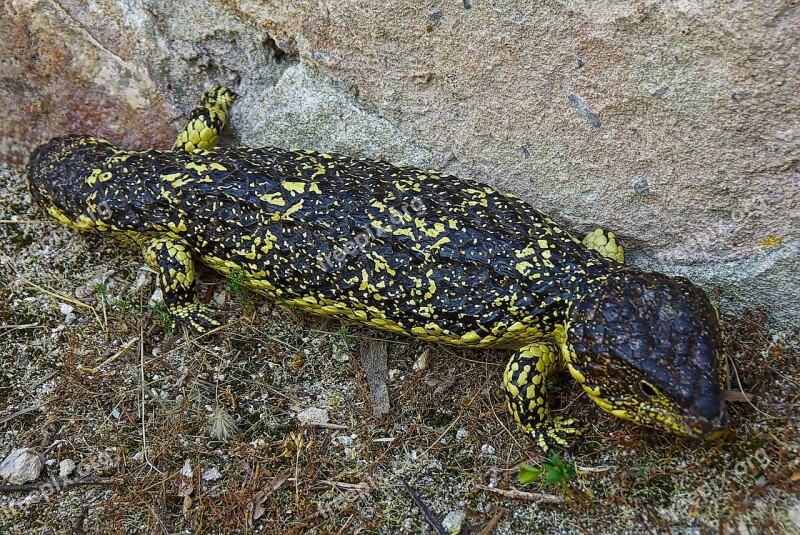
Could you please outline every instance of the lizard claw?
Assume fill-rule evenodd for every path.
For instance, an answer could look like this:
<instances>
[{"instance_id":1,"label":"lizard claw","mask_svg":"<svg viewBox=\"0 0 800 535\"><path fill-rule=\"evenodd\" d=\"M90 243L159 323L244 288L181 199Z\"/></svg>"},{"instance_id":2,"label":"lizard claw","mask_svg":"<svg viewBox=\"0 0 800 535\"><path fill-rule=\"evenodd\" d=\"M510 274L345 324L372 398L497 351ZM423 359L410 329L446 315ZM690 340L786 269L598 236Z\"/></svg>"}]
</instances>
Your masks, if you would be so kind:
<instances>
[{"instance_id":1,"label":"lizard claw","mask_svg":"<svg viewBox=\"0 0 800 535\"><path fill-rule=\"evenodd\" d=\"M556 447L567 449L570 445L566 438L582 434L579 429L575 426L575 420L570 418L556 417L551 417L546 422L526 430L534 439L539 447L546 453Z\"/></svg>"},{"instance_id":2,"label":"lizard claw","mask_svg":"<svg viewBox=\"0 0 800 535\"><path fill-rule=\"evenodd\" d=\"M198 332L203 333L221 325L218 321L212 318L210 314L211 309L197 300L196 302L184 305L170 307L170 312L176 321L188 325Z\"/></svg>"}]
</instances>

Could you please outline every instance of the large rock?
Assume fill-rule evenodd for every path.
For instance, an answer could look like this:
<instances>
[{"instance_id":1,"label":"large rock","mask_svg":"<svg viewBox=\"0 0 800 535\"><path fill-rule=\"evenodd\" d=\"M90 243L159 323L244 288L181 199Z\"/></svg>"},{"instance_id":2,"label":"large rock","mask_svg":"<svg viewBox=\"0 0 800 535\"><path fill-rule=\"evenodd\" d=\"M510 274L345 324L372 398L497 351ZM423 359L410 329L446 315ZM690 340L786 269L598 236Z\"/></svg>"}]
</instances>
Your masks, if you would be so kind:
<instances>
[{"instance_id":1,"label":"large rock","mask_svg":"<svg viewBox=\"0 0 800 535\"><path fill-rule=\"evenodd\" d=\"M65 132L93 132L129 147L168 146L200 91L216 82L227 83L243 94L233 113L234 142L326 149L446 170L479 179L528 199L567 227L582 232L596 224L617 231L637 264L691 276L719 298L725 310L765 306L775 320L790 325L800 318L800 98L799 54L800 14L793 2L705 3L693 1L591 3L466 0L444 3L353 1L329 2L239 1L6 0L0 24L0 100L6 113L0 144L3 158L21 164L35 143Z\"/></svg>"}]
</instances>

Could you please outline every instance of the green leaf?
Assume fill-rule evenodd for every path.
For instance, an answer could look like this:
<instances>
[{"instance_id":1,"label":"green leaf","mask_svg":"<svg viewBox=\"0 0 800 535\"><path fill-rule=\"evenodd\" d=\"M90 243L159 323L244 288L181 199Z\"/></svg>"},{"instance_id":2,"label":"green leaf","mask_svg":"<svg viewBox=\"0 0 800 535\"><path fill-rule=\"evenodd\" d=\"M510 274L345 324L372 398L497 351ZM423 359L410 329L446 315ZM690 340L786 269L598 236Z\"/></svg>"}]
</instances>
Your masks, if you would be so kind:
<instances>
[{"instance_id":1,"label":"green leaf","mask_svg":"<svg viewBox=\"0 0 800 535\"><path fill-rule=\"evenodd\" d=\"M564 474L557 466L552 469L547 471L546 478L546 482L551 485L556 485L562 482L564 478Z\"/></svg>"},{"instance_id":2,"label":"green leaf","mask_svg":"<svg viewBox=\"0 0 800 535\"><path fill-rule=\"evenodd\" d=\"M542 471L524 463L520 465L519 478L520 484L527 484L532 482L539 478L542 472Z\"/></svg>"},{"instance_id":3,"label":"green leaf","mask_svg":"<svg viewBox=\"0 0 800 535\"><path fill-rule=\"evenodd\" d=\"M564 469L564 464L556 452L551 452L549 461L544 461L544 463L548 464L554 467L558 467L560 469Z\"/></svg>"}]
</instances>

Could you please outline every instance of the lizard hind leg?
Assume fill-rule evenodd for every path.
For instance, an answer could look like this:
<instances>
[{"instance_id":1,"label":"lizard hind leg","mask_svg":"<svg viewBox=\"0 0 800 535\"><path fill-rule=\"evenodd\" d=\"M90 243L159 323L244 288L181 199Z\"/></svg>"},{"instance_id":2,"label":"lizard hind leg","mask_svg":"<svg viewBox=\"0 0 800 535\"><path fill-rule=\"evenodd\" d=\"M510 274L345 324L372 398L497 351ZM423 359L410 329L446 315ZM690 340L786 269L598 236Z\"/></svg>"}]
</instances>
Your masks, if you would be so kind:
<instances>
[{"instance_id":1,"label":"lizard hind leg","mask_svg":"<svg viewBox=\"0 0 800 535\"><path fill-rule=\"evenodd\" d=\"M588 249L593 250L605 257L620 263L624 263L624 248L617 243L615 236L613 232L606 232L602 229L598 228L586 235L581 243Z\"/></svg>"},{"instance_id":2,"label":"lizard hind leg","mask_svg":"<svg viewBox=\"0 0 800 535\"><path fill-rule=\"evenodd\" d=\"M226 124L230 107L237 95L228 88L216 86L202 95L198 104L191 112L189 121L179 135L173 146L173 150L182 150L189 152L196 150L211 150L217 147L219 136Z\"/></svg>"},{"instance_id":3,"label":"lizard hind leg","mask_svg":"<svg viewBox=\"0 0 800 535\"><path fill-rule=\"evenodd\" d=\"M564 368L565 362L558 345L552 342L536 342L521 349L512 356L506 367L503 380L508 408L521 429L532 436L540 448L546 453L554 446L568 447L567 436L579 434L574 420L552 415L547 398L546 380L552 374Z\"/></svg>"}]
</instances>

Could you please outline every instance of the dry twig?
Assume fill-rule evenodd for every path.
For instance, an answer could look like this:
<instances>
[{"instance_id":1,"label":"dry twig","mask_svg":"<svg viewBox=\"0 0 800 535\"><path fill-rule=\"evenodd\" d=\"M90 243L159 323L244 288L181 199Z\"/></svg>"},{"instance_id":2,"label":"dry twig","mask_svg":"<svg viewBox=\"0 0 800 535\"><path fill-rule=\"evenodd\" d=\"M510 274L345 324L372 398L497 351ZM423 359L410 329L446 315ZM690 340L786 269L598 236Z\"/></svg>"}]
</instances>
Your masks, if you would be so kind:
<instances>
[{"instance_id":1,"label":"dry twig","mask_svg":"<svg viewBox=\"0 0 800 535\"><path fill-rule=\"evenodd\" d=\"M406 481L403 481L403 485L410 496L419 509L421 510L425 519L439 535L447 535L448 533L438 519L419 495Z\"/></svg>"}]
</instances>

